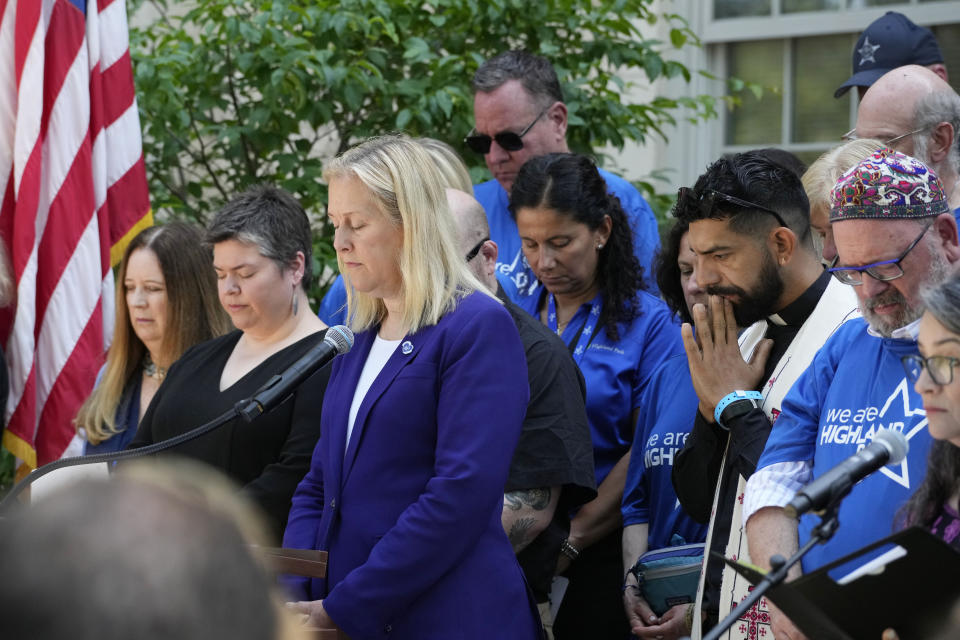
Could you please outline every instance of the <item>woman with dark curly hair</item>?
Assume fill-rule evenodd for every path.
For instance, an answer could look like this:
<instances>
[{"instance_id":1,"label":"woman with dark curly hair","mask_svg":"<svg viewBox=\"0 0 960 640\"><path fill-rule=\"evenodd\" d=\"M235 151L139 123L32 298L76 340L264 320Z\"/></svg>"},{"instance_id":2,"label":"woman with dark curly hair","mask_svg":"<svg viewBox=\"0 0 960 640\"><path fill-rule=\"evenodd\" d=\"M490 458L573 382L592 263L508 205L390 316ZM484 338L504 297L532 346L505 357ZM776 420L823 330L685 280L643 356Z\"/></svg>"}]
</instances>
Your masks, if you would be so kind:
<instances>
[{"instance_id":1,"label":"woman with dark curly hair","mask_svg":"<svg viewBox=\"0 0 960 640\"><path fill-rule=\"evenodd\" d=\"M563 545L558 570L571 580L554 625L555 637L623 638L629 630L619 594L622 578L620 504L641 397L651 374L663 360L683 352L675 318L661 300L642 290L643 272L633 252L632 232L618 198L608 193L606 184L591 159L575 154L550 154L529 160L519 172L511 191L511 210L517 223L525 258L546 290L523 305L566 342L585 379L587 388L587 410L593 442L598 498L581 508L571 521L570 535Z\"/></svg>"}]
</instances>

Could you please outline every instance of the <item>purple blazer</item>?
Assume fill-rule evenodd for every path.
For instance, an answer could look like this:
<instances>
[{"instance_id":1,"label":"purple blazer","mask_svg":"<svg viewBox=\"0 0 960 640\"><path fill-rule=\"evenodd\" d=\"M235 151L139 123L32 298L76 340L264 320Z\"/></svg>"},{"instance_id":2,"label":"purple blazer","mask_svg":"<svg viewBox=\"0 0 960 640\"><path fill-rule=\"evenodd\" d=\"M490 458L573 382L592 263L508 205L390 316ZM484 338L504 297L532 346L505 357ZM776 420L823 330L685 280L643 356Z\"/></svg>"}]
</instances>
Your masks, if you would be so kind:
<instances>
[{"instance_id":1,"label":"purple blazer","mask_svg":"<svg viewBox=\"0 0 960 640\"><path fill-rule=\"evenodd\" d=\"M348 414L359 377L377 330L359 333L352 351L335 359L322 410L322 435L312 456L311 467L295 493L283 544L287 547L328 550L330 556L326 580L287 578L296 600L322 600L329 615L354 640L368 638L532 640L541 636L539 620L501 522L502 498L512 455L520 434L529 392L524 353L517 330L507 311L497 301L476 292L464 299L436 325L405 336L367 393L359 409L349 446L345 442Z\"/></svg>"}]
</instances>

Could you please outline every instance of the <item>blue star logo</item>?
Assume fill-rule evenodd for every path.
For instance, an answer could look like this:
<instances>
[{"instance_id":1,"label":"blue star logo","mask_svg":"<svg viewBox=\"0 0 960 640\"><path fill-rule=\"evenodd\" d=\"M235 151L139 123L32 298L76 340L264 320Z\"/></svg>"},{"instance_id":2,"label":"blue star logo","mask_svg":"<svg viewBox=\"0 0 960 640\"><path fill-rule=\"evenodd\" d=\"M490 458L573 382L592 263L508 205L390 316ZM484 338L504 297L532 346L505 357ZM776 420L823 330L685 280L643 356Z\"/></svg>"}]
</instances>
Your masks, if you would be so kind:
<instances>
[{"instance_id":1,"label":"blue star logo","mask_svg":"<svg viewBox=\"0 0 960 640\"><path fill-rule=\"evenodd\" d=\"M857 51L861 58L859 65L860 66L867 62L876 63L874 54L880 47L880 45L874 45L869 42L869 37L866 37L862 46Z\"/></svg>"},{"instance_id":2,"label":"blue star logo","mask_svg":"<svg viewBox=\"0 0 960 640\"><path fill-rule=\"evenodd\" d=\"M892 404L899 398L902 404L904 418L909 418L913 416L925 416L917 423L908 431L903 434L908 442L917 434L927 427L927 420L925 410L921 408L911 408L907 381L905 377L886 401L879 415L883 417ZM902 486L910 489L908 460L906 456L895 473L889 465L880 469L881 473Z\"/></svg>"}]
</instances>

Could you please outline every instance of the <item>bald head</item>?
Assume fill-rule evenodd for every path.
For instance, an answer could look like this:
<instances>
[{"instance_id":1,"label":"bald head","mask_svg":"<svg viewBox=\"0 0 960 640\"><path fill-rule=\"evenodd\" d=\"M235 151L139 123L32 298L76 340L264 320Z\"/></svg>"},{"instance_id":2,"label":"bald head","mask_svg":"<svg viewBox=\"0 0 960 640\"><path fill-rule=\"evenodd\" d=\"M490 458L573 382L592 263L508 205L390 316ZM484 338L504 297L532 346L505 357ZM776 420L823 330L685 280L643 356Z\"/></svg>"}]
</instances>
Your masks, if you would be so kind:
<instances>
[{"instance_id":1,"label":"bald head","mask_svg":"<svg viewBox=\"0 0 960 640\"><path fill-rule=\"evenodd\" d=\"M915 129L914 123L917 103L920 98L942 88L951 89L946 83L930 70L916 65L909 65L889 71L873 84L863 97L858 110L856 133L859 138L871 137L884 141L889 140ZM894 144L896 149L910 155L914 155L912 136L907 136Z\"/></svg>"},{"instance_id":2,"label":"bald head","mask_svg":"<svg viewBox=\"0 0 960 640\"><path fill-rule=\"evenodd\" d=\"M482 206L473 196L457 189L447 188L446 192L448 204L456 224L460 249L465 258L479 246L478 252L467 262L471 270L490 290L495 292L497 288L495 269L497 250L496 244L489 239L490 232L486 214Z\"/></svg>"},{"instance_id":3,"label":"bald head","mask_svg":"<svg viewBox=\"0 0 960 640\"><path fill-rule=\"evenodd\" d=\"M960 206L960 190L954 189L960 168L960 152L957 147L960 130L960 96L938 75L926 67L909 64L884 74L866 93L858 109L856 132L858 138L873 137L885 142L898 151L916 157L936 172L941 179L947 192L953 194L950 200L951 207Z\"/></svg>"}]
</instances>

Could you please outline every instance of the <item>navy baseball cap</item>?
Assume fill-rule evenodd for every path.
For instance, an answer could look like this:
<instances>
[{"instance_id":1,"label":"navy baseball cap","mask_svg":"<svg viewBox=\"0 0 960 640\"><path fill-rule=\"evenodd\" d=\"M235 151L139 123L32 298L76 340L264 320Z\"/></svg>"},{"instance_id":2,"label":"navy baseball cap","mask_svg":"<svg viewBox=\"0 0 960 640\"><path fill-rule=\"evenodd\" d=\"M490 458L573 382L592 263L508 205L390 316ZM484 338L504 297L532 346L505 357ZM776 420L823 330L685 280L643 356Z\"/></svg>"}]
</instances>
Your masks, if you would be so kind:
<instances>
[{"instance_id":1,"label":"navy baseball cap","mask_svg":"<svg viewBox=\"0 0 960 640\"><path fill-rule=\"evenodd\" d=\"M928 29L917 25L901 13L890 11L869 25L860 36L853 51L853 75L835 91L834 97L839 98L854 86L870 86L883 75L892 69L911 64L924 66L943 62L943 56L933 33Z\"/></svg>"}]
</instances>

